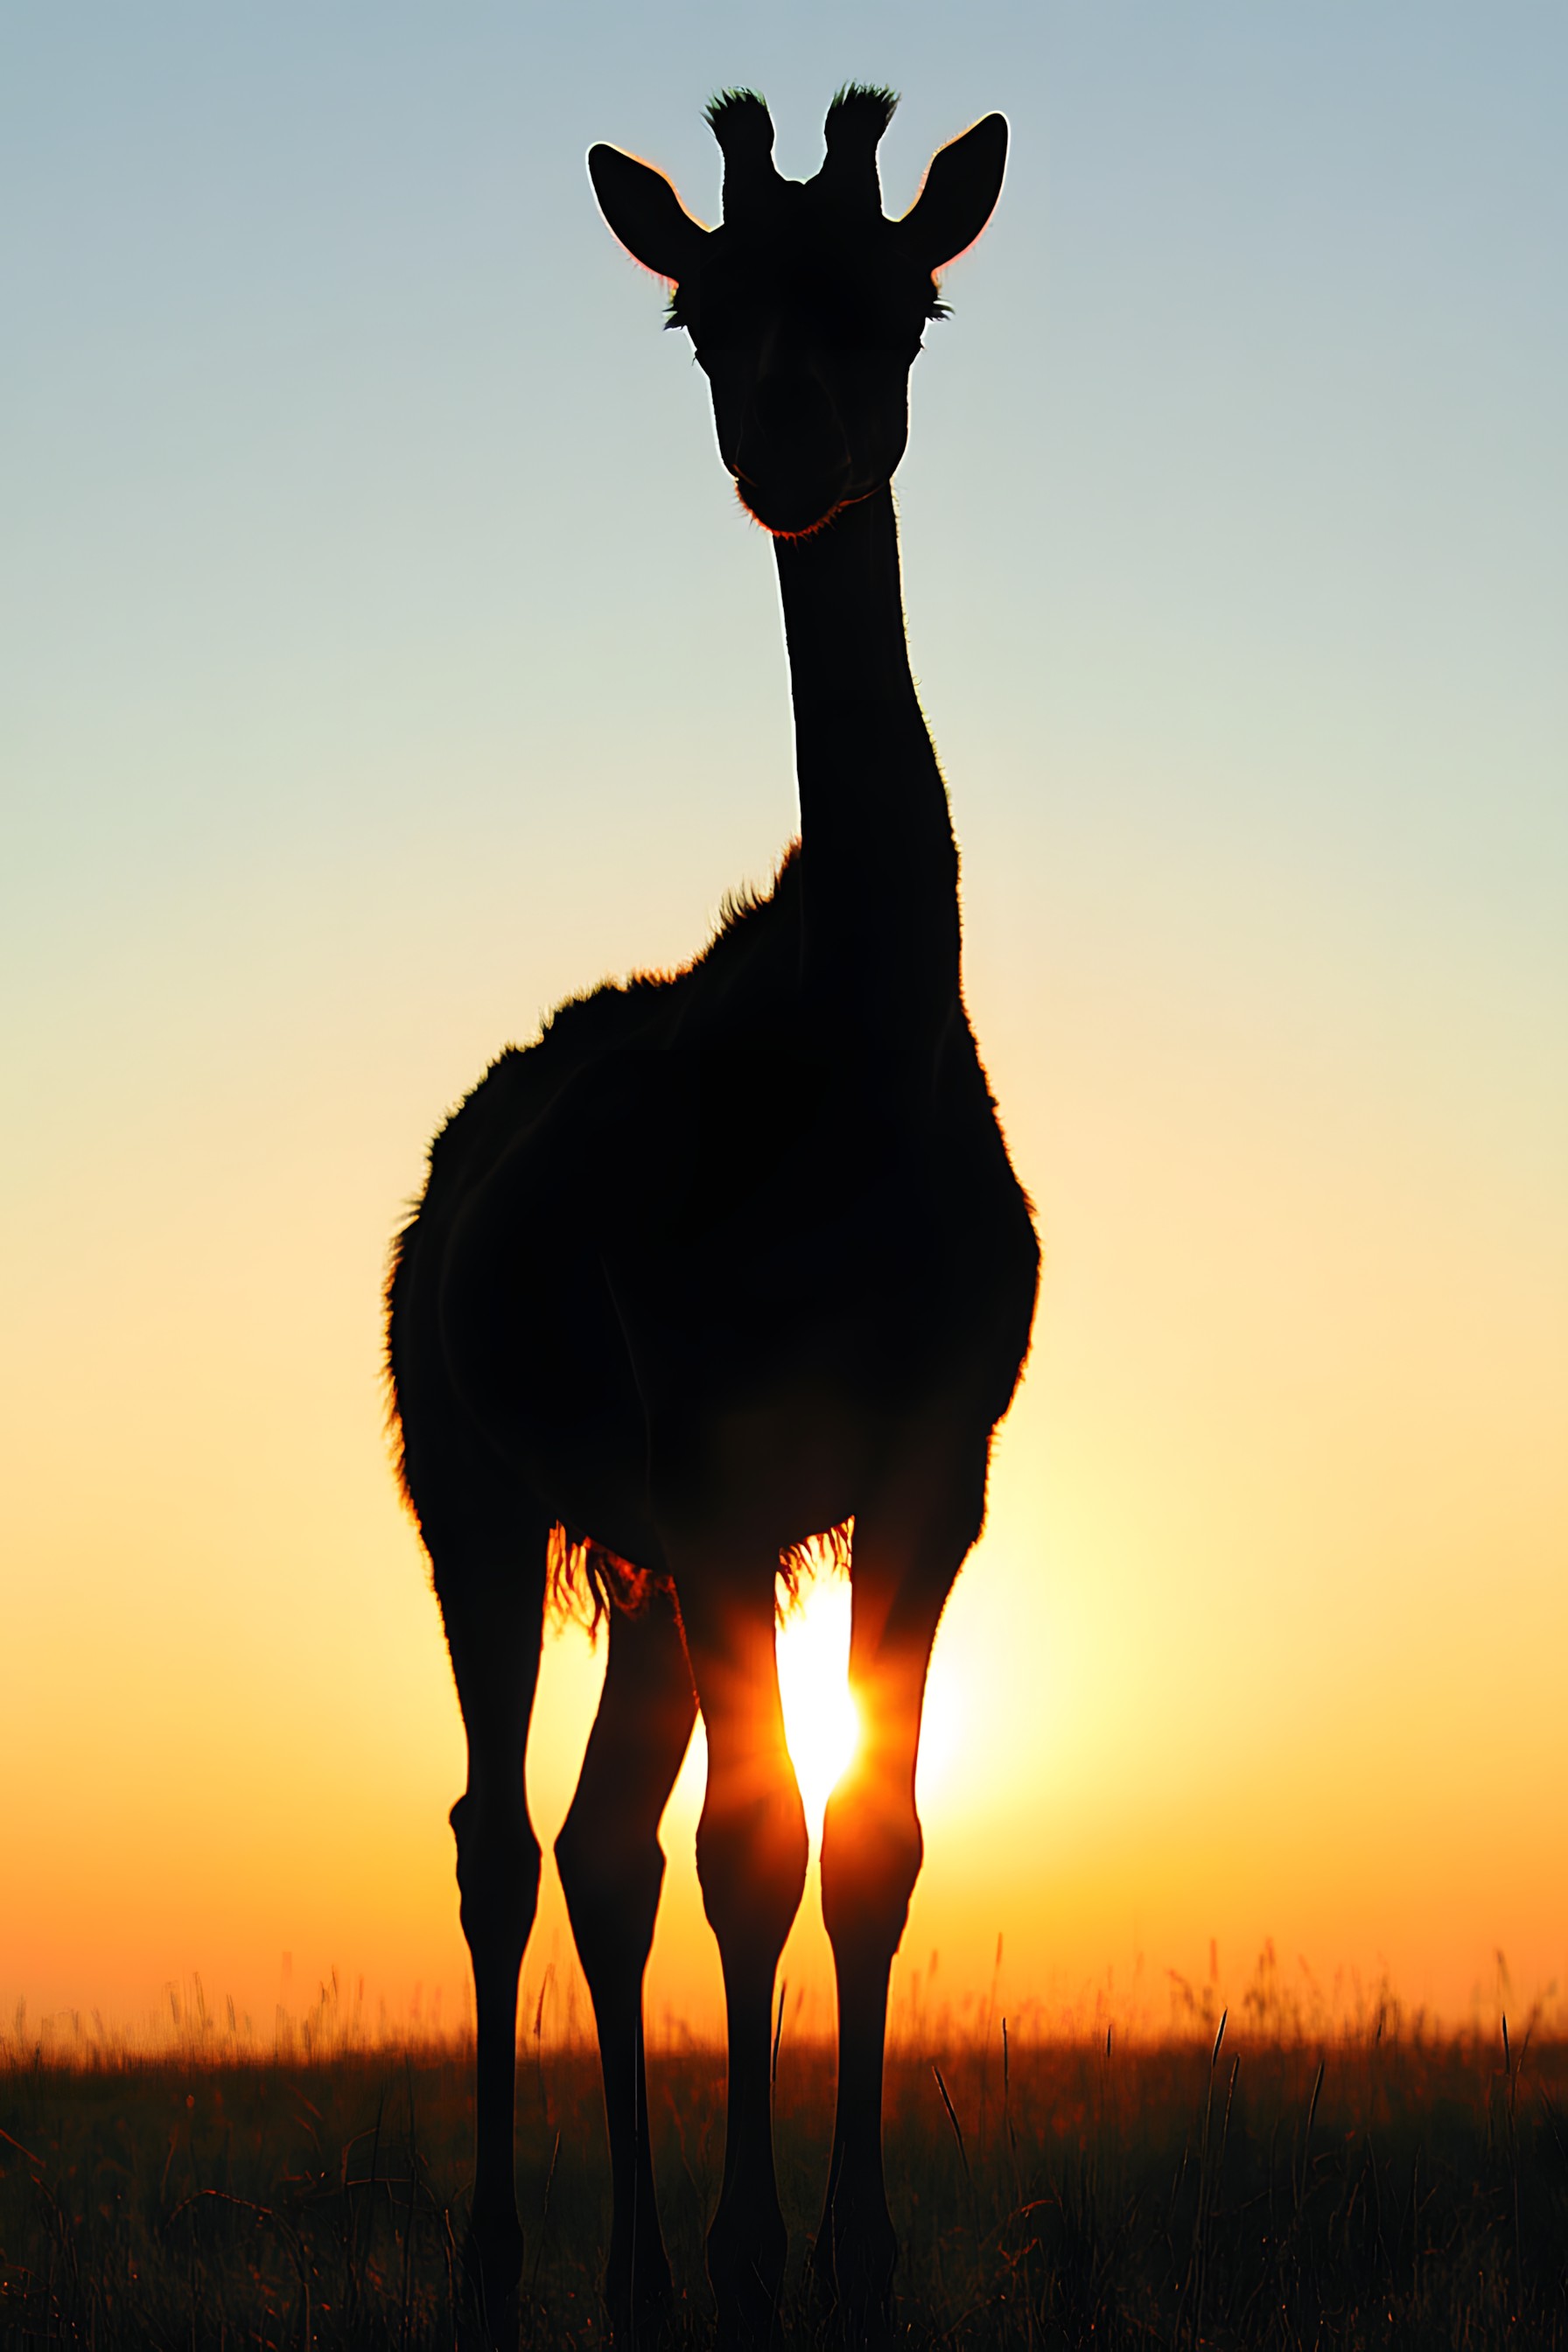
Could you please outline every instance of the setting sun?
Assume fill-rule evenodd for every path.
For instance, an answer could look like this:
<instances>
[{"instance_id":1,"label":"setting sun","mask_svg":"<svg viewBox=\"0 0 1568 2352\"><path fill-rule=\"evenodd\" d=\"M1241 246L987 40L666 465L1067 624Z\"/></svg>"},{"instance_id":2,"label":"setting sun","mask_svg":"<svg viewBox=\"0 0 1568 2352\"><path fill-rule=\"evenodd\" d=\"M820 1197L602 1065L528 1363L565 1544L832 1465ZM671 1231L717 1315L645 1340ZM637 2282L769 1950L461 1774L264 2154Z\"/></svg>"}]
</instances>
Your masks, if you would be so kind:
<instances>
[{"instance_id":1,"label":"setting sun","mask_svg":"<svg viewBox=\"0 0 1568 2352\"><path fill-rule=\"evenodd\" d=\"M859 1735L858 1718L847 1684L851 1608L850 1588L845 1578L824 1576L804 1585L799 1603L781 1626L777 1646L778 1668L788 1745L813 1838L819 1835L826 1798L854 1756Z\"/></svg>"}]
</instances>

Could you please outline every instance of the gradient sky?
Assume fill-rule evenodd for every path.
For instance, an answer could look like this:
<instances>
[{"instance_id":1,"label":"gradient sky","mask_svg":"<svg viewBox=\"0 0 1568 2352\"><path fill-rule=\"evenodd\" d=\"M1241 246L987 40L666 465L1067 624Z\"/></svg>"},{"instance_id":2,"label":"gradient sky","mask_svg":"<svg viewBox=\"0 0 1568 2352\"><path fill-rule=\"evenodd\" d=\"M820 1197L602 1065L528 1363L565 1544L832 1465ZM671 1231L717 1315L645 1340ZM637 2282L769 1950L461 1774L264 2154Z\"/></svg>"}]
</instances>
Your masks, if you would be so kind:
<instances>
[{"instance_id":1,"label":"gradient sky","mask_svg":"<svg viewBox=\"0 0 1568 2352\"><path fill-rule=\"evenodd\" d=\"M1047 1253L1035 1353L997 1453L990 1523L940 1635L923 1793L928 1859L899 1981L984 1986L1005 1932L1004 2000L1081 2014L1099 1991L1164 2017L1168 1968L1242 1987L1261 1944L1462 2015L1507 1953L1516 2006L1568 1978L1568 810L1564 16L1559 5L1414 0L1027 0L1027 5L33 5L0 19L0 230L8 355L0 383L5 1215L0 1415L5 1762L0 2000L136 2019L192 1970L261 2016L337 1965L403 2010L464 1984L445 1811L462 1784L460 1727L417 1541L395 1504L381 1430L379 1281L431 1130L500 1045L595 977L692 953L727 887L765 877L795 824L785 678L770 554L730 497L689 349L595 215L582 158L596 137L652 155L711 220L721 170L700 105L721 84L766 91L785 172L815 170L826 100L850 76L904 91L882 158L887 208L905 209L931 148L998 105L1014 127L1005 200L919 364L900 494L911 647L963 842L969 1003ZM689 1859L698 1763L674 1801L654 2009L706 2021L717 1986ZM546 1840L566 1806L596 1666L577 1637L552 1644L530 1766ZM527 1979L566 1956L552 1885ZM819 1988L824 1946L808 1916L784 1966Z\"/></svg>"}]
</instances>

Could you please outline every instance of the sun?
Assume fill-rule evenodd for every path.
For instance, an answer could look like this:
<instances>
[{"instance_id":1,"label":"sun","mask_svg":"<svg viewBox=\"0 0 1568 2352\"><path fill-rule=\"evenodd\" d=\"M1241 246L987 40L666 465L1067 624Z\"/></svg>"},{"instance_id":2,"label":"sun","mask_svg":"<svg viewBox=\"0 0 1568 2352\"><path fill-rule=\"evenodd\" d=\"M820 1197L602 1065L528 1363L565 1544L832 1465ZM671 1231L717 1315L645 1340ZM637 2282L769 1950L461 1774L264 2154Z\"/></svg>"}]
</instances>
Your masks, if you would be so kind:
<instances>
[{"instance_id":1,"label":"sun","mask_svg":"<svg viewBox=\"0 0 1568 2352\"><path fill-rule=\"evenodd\" d=\"M824 1573L804 1586L799 1604L780 1628L777 1643L778 1671L787 1740L811 1833L818 1838L826 1799L854 1756L859 1735L858 1718L847 1684L852 1598L847 1579Z\"/></svg>"}]
</instances>

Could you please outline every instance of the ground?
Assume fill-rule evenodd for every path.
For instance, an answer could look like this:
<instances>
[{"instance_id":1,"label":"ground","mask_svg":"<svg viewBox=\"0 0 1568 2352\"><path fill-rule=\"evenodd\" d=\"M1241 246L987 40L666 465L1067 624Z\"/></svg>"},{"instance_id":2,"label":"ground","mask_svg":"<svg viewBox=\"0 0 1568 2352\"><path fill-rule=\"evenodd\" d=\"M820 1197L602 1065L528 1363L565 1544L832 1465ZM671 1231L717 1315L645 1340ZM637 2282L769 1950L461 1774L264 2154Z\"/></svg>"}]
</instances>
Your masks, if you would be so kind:
<instances>
[{"instance_id":1,"label":"ground","mask_svg":"<svg viewBox=\"0 0 1568 2352\"><path fill-rule=\"evenodd\" d=\"M1183 2040L1154 2046L1037 2041L992 2030L895 2051L889 2069L889 2193L904 2248L894 2332L907 2346L1043 2352L1056 2347L1568 2347L1568 2043L1431 2036L1380 2019L1322 2047L1305 2040ZM274 2058L144 2057L109 2048L66 2064L13 2044L0 2074L0 2346L343 2347L453 2346L470 2124L467 2052L456 2047L305 2050L298 2036ZM521 2339L531 2347L594 2346L605 2335L596 2289L607 2221L603 2129L592 2051L524 2043L519 2069L519 2183L527 2242ZM653 2053L650 2089L665 2225L680 2293L670 2340L699 2347L712 2340L700 2249L722 2166L722 2055L694 2046ZM793 2252L778 2346L837 2341L812 2302L805 2273L830 2137L832 2054L784 2037L776 2078L780 2176Z\"/></svg>"}]
</instances>

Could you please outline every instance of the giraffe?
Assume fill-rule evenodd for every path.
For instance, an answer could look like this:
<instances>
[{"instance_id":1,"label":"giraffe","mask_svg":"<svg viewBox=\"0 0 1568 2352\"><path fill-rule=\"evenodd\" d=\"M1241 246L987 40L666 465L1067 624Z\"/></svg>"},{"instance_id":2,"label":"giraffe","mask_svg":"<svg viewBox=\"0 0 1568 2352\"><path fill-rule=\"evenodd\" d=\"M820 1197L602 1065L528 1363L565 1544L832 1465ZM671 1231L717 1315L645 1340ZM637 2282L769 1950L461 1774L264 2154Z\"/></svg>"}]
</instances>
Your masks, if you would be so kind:
<instances>
[{"instance_id":1,"label":"giraffe","mask_svg":"<svg viewBox=\"0 0 1568 2352\"><path fill-rule=\"evenodd\" d=\"M848 1551L853 1592L849 1676L863 1734L824 1817L820 1885L837 1992L837 2104L816 2273L848 2316L872 2326L887 2306L898 2252L883 2185L881 2098L889 1979L923 1852L913 1790L926 1673L941 1610L984 1519L990 1448L1028 1349L1039 1261L1029 1204L1012 1171L961 993L957 846L906 649L891 477L907 443L909 372L939 303L934 273L980 235L1000 194L1007 126L993 113L937 152L911 211L883 217L876 155L895 97L850 85L827 113L824 165L804 184L778 174L765 102L727 90L708 110L723 157L723 222L705 229L655 168L602 143L587 158L599 208L624 247L672 288L670 312L710 380L719 448L743 506L773 541L794 708L801 832L768 892L731 902L710 946L674 976L637 977L563 1003L531 1046L503 1052L435 1140L424 1195L396 1244L389 1286L389 1360L402 1479L429 1555L468 1739L468 1784L453 1811L461 1910L476 1985L476 2158L468 2273L492 2312L516 2289L522 2252L512 2173L516 1996L542 1867L522 1770L552 1568L574 1561L609 1601L606 1679L556 1858L598 2029L614 2195L605 2297L621 2325L647 2318L669 2294L647 2139L641 1992L665 1867L658 1827L700 1708L710 1754L696 1859L724 1980L728 2042L726 2155L706 2256L723 2335L766 2336L787 2252L771 2148L770 2023L776 1966L805 1888L808 1836L784 1729L774 1652L776 1575L826 1530Z\"/></svg>"}]
</instances>

